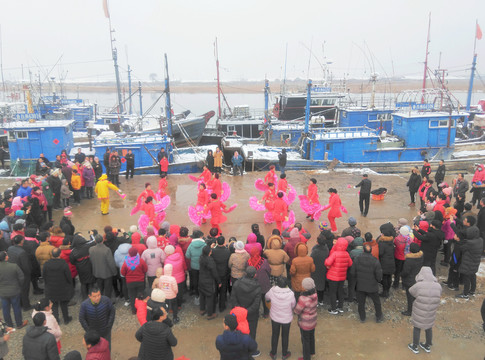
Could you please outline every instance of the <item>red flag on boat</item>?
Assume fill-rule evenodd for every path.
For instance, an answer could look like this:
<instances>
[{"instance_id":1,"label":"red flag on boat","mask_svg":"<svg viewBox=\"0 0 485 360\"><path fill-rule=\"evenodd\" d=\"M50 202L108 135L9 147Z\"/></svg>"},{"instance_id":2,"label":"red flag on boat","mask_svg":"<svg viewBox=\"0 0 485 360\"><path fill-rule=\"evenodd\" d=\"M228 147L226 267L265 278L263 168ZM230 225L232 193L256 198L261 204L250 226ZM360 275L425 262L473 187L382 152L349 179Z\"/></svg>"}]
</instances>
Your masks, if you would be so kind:
<instances>
[{"instance_id":1,"label":"red flag on boat","mask_svg":"<svg viewBox=\"0 0 485 360\"><path fill-rule=\"evenodd\" d=\"M478 40L482 39L482 32L480 27L478 23L476 25L476 37Z\"/></svg>"},{"instance_id":2,"label":"red flag on boat","mask_svg":"<svg viewBox=\"0 0 485 360\"><path fill-rule=\"evenodd\" d=\"M104 13L106 18L110 18L110 16L108 6L108 0L103 0L103 5Z\"/></svg>"}]
</instances>

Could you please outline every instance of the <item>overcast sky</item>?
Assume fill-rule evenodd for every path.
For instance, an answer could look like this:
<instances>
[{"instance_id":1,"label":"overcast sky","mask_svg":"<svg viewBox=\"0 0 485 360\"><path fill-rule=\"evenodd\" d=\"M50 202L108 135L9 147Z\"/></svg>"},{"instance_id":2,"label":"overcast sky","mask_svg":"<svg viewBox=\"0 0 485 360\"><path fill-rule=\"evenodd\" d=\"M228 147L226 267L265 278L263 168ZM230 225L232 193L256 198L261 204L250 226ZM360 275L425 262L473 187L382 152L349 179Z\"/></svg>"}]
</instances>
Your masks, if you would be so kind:
<instances>
[{"instance_id":1,"label":"overcast sky","mask_svg":"<svg viewBox=\"0 0 485 360\"><path fill-rule=\"evenodd\" d=\"M286 75L289 79L299 77L317 79L323 77L320 63L331 62L330 69L334 78L365 78L375 71L382 78L388 76L422 77L428 22L428 14L431 10L431 36L429 67L436 70L441 51L441 67L449 69L449 76L468 76L472 60L476 18L484 33L484 38L477 42L478 70L485 81L485 0L479 0L381 0L326 1L322 0L246 0L242 1L190 0L110 0L109 5L119 56L122 79L126 80L127 57L135 79L148 80L151 73L157 74L159 79L163 79L163 54L168 53L171 78L179 80L211 81L216 77L213 42L218 37L222 81L269 79L283 78L286 46L288 50ZM42 79L47 76L64 77L70 82L114 79L110 48L108 19L104 15L102 0L0 0L0 22L2 33L3 67L6 80L20 80L22 63L26 79L29 67L34 74L41 72Z\"/></svg>"}]
</instances>

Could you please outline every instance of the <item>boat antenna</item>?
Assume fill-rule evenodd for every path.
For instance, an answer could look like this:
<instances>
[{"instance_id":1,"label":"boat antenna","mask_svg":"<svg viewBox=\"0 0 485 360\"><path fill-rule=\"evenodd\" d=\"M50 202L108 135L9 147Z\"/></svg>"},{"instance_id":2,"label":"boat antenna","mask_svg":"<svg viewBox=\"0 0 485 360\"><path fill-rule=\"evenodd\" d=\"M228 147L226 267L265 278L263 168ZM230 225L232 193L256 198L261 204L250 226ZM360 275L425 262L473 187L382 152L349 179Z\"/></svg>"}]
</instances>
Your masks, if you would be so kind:
<instances>
[{"instance_id":1,"label":"boat antenna","mask_svg":"<svg viewBox=\"0 0 485 360\"><path fill-rule=\"evenodd\" d=\"M287 67L287 63L288 47L288 43L286 43L285 59L284 68L283 86L282 91L284 95L286 92L286 85Z\"/></svg>"},{"instance_id":2,"label":"boat antenna","mask_svg":"<svg viewBox=\"0 0 485 360\"><path fill-rule=\"evenodd\" d=\"M482 32L479 25L477 19L476 22L476 34L474 40L473 60L472 65L468 92L466 110L468 111L470 110L472 91L473 89L474 75L476 68L477 53L476 52L476 41L481 39L482 37Z\"/></svg>"},{"instance_id":3,"label":"boat antenna","mask_svg":"<svg viewBox=\"0 0 485 360\"><path fill-rule=\"evenodd\" d=\"M168 60L166 52L164 55L165 59L165 70L166 74L165 81L165 86L166 104L165 109L167 121L167 133L168 137L172 137L172 118L171 107L170 94L169 79L168 64Z\"/></svg>"},{"instance_id":4,"label":"boat antenna","mask_svg":"<svg viewBox=\"0 0 485 360\"><path fill-rule=\"evenodd\" d=\"M311 40L309 52L310 52L308 64L307 73L307 79L309 79L309 74L311 61L312 53L313 37L313 35Z\"/></svg>"},{"instance_id":5,"label":"boat antenna","mask_svg":"<svg viewBox=\"0 0 485 360\"><path fill-rule=\"evenodd\" d=\"M103 0L103 6L105 15L108 19L109 22L110 40L112 56L114 64L117 88L118 102L118 115L123 114L123 105L122 100L121 87L119 71L117 59L118 60L117 49L114 45L116 40L113 36L115 31L112 27L108 4L108 0ZM118 119L121 123L120 115Z\"/></svg>"},{"instance_id":6,"label":"boat antenna","mask_svg":"<svg viewBox=\"0 0 485 360\"><path fill-rule=\"evenodd\" d=\"M428 30L427 37L426 48L426 52L424 66L423 84L422 89L422 94L421 103L425 103L425 95L426 83L428 67L428 60L429 50L430 36L431 16L431 12L429 12Z\"/></svg>"},{"instance_id":7,"label":"boat antenna","mask_svg":"<svg viewBox=\"0 0 485 360\"><path fill-rule=\"evenodd\" d=\"M214 49L216 61L217 79L217 83L218 103L218 115L216 123L217 125L220 119L221 121L222 116L221 101L221 92L220 81L219 68L218 49L217 36L215 39L214 45Z\"/></svg>"},{"instance_id":8,"label":"boat antenna","mask_svg":"<svg viewBox=\"0 0 485 360\"><path fill-rule=\"evenodd\" d=\"M132 71L129 64L128 51L127 45L125 45L126 58L127 62L128 83L129 92L130 96L128 100L129 100L129 113L131 116L132 112L132 90L131 73Z\"/></svg>"}]
</instances>

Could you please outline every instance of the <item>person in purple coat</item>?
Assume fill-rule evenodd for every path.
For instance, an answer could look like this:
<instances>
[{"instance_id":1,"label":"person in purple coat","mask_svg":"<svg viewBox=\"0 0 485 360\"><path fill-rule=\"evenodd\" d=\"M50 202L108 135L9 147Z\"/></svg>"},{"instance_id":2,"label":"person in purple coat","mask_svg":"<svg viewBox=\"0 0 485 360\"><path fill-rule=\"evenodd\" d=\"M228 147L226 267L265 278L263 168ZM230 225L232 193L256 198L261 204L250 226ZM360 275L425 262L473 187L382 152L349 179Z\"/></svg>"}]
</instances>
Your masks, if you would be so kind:
<instances>
[{"instance_id":1,"label":"person in purple coat","mask_svg":"<svg viewBox=\"0 0 485 360\"><path fill-rule=\"evenodd\" d=\"M90 163L87 163L83 168L82 176L83 176L85 184L86 193L86 197L89 199L93 198L93 190L95 183L95 174L93 169Z\"/></svg>"}]
</instances>

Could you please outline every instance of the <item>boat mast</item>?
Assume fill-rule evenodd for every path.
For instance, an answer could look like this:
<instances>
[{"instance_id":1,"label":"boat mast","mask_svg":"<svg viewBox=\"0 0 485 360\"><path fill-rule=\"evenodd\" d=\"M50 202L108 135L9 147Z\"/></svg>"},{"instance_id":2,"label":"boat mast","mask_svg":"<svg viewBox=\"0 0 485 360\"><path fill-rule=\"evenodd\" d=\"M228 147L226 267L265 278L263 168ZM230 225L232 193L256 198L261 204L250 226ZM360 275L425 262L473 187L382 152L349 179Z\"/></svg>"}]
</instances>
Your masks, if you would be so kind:
<instances>
[{"instance_id":1,"label":"boat mast","mask_svg":"<svg viewBox=\"0 0 485 360\"><path fill-rule=\"evenodd\" d=\"M311 113L310 108L311 100L311 96L312 80L310 79L308 80L307 91L307 95L305 113L305 117L304 134L307 135L308 135L309 131L309 122Z\"/></svg>"},{"instance_id":2,"label":"boat mast","mask_svg":"<svg viewBox=\"0 0 485 360\"><path fill-rule=\"evenodd\" d=\"M142 90L141 83L139 80L138 84L139 100L139 112L140 116L143 116L143 112L142 99Z\"/></svg>"},{"instance_id":3,"label":"boat mast","mask_svg":"<svg viewBox=\"0 0 485 360\"><path fill-rule=\"evenodd\" d=\"M428 52L430 40L430 35L431 15L431 11L429 14L428 31L427 35L426 52L425 60L424 65L423 88L422 86L422 96L421 103L424 103L425 99L426 80L427 78L428 60L429 50Z\"/></svg>"},{"instance_id":4,"label":"boat mast","mask_svg":"<svg viewBox=\"0 0 485 360\"><path fill-rule=\"evenodd\" d=\"M128 71L127 69L128 74L128 78L129 96L129 113L131 116L132 112L132 95L131 72L130 65L128 65Z\"/></svg>"},{"instance_id":5,"label":"boat mast","mask_svg":"<svg viewBox=\"0 0 485 360\"><path fill-rule=\"evenodd\" d=\"M476 68L477 53L476 52L476 39L480 40L482 36L482 34L479 26L477 20L476 23L476 34L474 40L473 60L472 65L470 79L468 93L467 100L466 111L469 111L470 109L472 93L474 80L474 75Z\"/></svg>"},{"instance_id":6,"label":"boat mast","mask_svg":"<svg viewBox=\"0 0 485 360\"><path fill-rule=\"evenodd\" d=\"M118 103L118 114L123 114L123 104L121 91L121 87L120 78L117 59L117 49L114 45L115 40L113 36L114 30L111 25L111 20L109 12L108 4L108 0L104 0L103 6L104 4L105 16L109 19L110 39L111 49L115 70L116 81L117 85ZM119 123L120 122L120 116L119 118Z\"/></svg>"},{"instance_id":7,"label":"boat mast","mask_svg":"<svg viewBox=\"0 0 485 360\"><path fill-rule=\"evenodd\" d=\"M3 93L3 97L5 100L6 92L6 88L4 79L3 64L3 54L2 41L1 24L0 27L0 68L2 83Z\"/></svg>"},{"instance_id":8,"label":"boat mast","mask_svg":"<svg viewBox=\"0 0 485 360\"><path fill-rule=\"evenodd\" d=\"M164 54L165 58L165 69L166 73L165 82L165 86L166 104L165 109L167 121L167 135L172 138L172 118L171 109L170 92L169 83L168 62L167 55L166 53Z\"/></svg>"},{"instance_id":9,"label":"boat mast","mask_svg":"<svg viewBox=\"0 0 485 360\"><path fill-rule=\"evenodd\" d=\"M264 95L264 105L265 103L264 112L264 125L263 123L264 129L264 137L265 145L267 145L268 139L270 122L269 113L269 82L266 78L265 80Z\"/></svg>"},{"instance_id":10,"label":"boat mast","mask_svg":"<svg viewBox=\"0 0 485 360\"><path fill-rule=\"evenodd\" d=\"M216 59L217 79L217 83L218 103L218 111L217 124L222 117L221 100L221 94L220 81L219 68L218 49L217 38L216 36L215 43L215 53Z\"/></svg>"}]
</instances>

